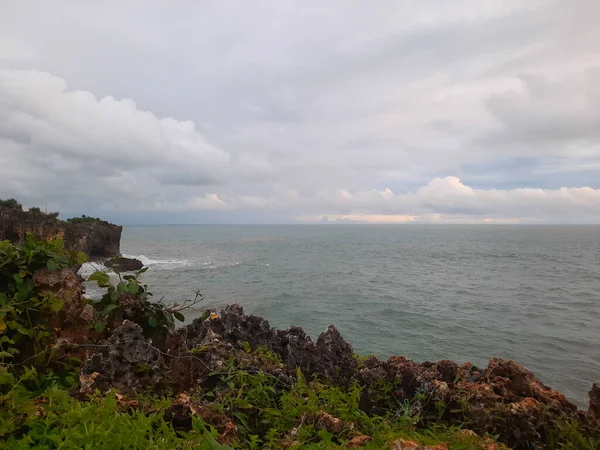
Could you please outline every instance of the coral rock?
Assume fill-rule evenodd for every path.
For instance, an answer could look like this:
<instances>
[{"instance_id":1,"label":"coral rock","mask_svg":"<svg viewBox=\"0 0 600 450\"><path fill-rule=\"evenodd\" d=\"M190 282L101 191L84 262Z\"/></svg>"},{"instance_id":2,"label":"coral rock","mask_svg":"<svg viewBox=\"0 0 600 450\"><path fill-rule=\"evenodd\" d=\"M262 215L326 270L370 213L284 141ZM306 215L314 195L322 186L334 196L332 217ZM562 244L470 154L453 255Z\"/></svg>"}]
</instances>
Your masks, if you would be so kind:
<instances>
[{"instance_id":1,"label":"coral rock","mask_svg":"<svg viewBox=\"0 0 600 450\"><path fill-rule=\"evenodd\" d=\"M362 436L357 436L351 439L346 445L346 447L352 448L356 448L364 446L368 442L372 441L372 437L365 435L360 435Z\"/></svg>"}]
</instances>

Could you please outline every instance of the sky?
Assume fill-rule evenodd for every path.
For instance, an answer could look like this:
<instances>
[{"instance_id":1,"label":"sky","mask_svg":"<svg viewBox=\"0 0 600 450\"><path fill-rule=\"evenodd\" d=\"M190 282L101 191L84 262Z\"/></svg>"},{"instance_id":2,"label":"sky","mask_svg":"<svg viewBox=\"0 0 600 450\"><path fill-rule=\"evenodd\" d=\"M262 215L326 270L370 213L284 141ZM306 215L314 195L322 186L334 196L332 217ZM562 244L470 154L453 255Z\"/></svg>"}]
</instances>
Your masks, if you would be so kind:
<instances>
[{"instance_id":1,"label":"sky","mask_svg":"<svg viewBox=\"0 0 600 450\"><path fill-rule=\"evenodd\" d=\"M120 223L600 223L600 4L597 0L355 1L351 0L179 1L28 2L0 0L0 198L17 197L26 207L37 206L69 216L83 214L102 217Z\"/></svg>"}]
</instances>

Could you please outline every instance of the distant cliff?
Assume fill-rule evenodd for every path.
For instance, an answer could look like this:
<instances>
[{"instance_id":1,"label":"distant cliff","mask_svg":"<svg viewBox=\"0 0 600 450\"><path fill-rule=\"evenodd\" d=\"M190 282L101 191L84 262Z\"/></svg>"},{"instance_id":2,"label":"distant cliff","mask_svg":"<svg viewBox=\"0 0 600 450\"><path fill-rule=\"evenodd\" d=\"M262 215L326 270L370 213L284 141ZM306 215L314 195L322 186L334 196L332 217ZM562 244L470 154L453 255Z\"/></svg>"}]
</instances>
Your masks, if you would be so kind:
<instances>
[{"instance_id":1,"label":"distant cliff","mask_svg":"<svg viewBox=\"0 0 600 450\"><path fill-rule=\"evenodd\" d=\"M58 236L62 237L68 249L84 252L91 257L107 257L120 255L120 242L122 227L103 221L92 221L80 223L70 223L59 220L55 217L41 213L24 211L0 206L0 240L19 241L28 231L40 237L48 239Z\"/></svg>"}]
</instances>

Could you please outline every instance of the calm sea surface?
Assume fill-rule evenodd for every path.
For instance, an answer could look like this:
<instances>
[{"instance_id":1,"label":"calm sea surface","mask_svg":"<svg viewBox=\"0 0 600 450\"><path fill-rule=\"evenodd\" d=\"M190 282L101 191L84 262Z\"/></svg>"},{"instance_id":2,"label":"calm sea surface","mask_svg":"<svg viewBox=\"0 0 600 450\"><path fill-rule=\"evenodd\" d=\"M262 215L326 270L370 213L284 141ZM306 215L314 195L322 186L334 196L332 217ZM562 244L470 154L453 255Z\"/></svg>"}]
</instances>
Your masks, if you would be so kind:
<instances>
[{"instance_id":1,"label":"calm sea surface","mask_svg":"<svg viewBox=\"0 0 600 450\"><path fill-rule=\"evenodd\" d=\"M278 329L299 324L315 337L329 325L334 324L359 353L386 357L392 354L404 355L418 361L448 359L485 366L490 357L511 358L533 370L545 383L560 390L581 406L587 405L587 393L593 381L600 381L600 226L396 226L358 225L210 226L124 227L121 249L124 255L138 257L150 266L144 277L157 299L182 300L199 288L207 299L200 309L238 303L248 312L268 318Z\"/></svg>"}]
</instances>

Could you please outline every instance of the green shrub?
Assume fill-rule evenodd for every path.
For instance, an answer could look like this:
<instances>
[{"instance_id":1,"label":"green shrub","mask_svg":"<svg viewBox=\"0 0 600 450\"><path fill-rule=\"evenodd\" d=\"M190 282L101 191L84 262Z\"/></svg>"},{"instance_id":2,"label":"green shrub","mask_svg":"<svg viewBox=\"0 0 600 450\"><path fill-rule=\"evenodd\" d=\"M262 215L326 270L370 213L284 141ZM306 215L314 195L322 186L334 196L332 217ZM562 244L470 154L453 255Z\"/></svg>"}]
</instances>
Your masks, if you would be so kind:
<instances>
[{"instance_id":1,"label":"green shrub","mask_svg":"<svg viewBox=\"0 0 600 450\"><path fill-rule=\"evenodd\" d=\"M88 281L95 281L99 287L106 289L105 294L93 304L97 311L95 328L98 333L102 333L109 322L115 318L122 320L123 309L120 305L120 301L128 296L134 298L136 304L131 306L131 302L126 302L130 305L129 309L135 311L135 317L126 317L139 324L149 334L171 332L175 329L175 320L182 322L186 319L181 311L191 308L204 299L198 290L193 300L184 300L183 304L175 303L167 306L162 300L151 302L152 293L148 291L148 286L142 283L139 277L148 270L146 266L132 275L121 275L117 266L110 270L114 272L119 276L119 282L115 284L111 282L109 271L96 271L89 276Z\"/></svg>"},{"instance_id":2,"label":"green shrub","mask_svg":"<svg viewBox=\"0 0 600 450\"><path fill-rule=\"evenodd\" d=\"M74 224L87 223L92 223L96 222L101 223L109 223L99 218L90 217L85 215L80 216L82 217L75 217L66 219L66 222Z\"/></svg>"},{"instance_id":3,"label":"green shrub","mask_svg":"<svg viewBox=\"0 0 600 450\"><path fill-rule=\"evenodd\" d=\"M41 295L36 290L32 275L37 271L44 268L55 270L82 263L86 259L84 254L78 254L65 250L62 239L58 238L47 241L36 237L32 234L27 234L25 240L18 244L13 244L8 241L0 241L0 364L14 364L47 348L49 337L54 333L47 320L63 308L63 300L55 296Z\"/></svg>"},{"instance_id":4,"label":"green shrub","mask_svg":"<svg viewBox=\"0 0 600 450\"><path fill-rule=\"evenodd\" d=\"M2 376L0 367L0 385L9 383L14 387L7 395L0 395L0 449L26 449L31 448L54 449L80 449L84 448L121 449L183 449L187 448L208 449L230 449L220 445L214 440L217 433L198 418L193 421L193 432L182 435L176 432L171 424L163 419L163 412L159 410L144 411L152 405L141 405L137 410L121 406L113 391L105 394L95 393L82 402L70 396L67 391L56 386L49 387L38 396L21 387L19 383Z\"/></svg>"},{"instance_id":5,"label":"green shrub","mask_svg":"<svg viewBox=\"0 0 600 450\"><path fill-rule=\"evenodd\" d=\"M9 198L11 199L1 200L0 198L0 207L5 207L11 209L23 210L22 209L22 204L20 203L15 199L13 198Z\"/></svg>"}]
</instances>

